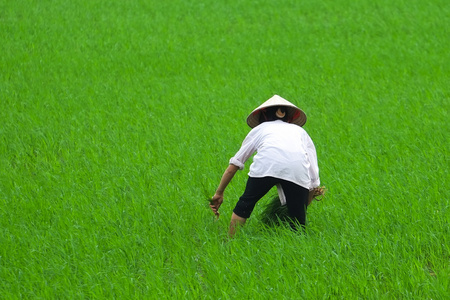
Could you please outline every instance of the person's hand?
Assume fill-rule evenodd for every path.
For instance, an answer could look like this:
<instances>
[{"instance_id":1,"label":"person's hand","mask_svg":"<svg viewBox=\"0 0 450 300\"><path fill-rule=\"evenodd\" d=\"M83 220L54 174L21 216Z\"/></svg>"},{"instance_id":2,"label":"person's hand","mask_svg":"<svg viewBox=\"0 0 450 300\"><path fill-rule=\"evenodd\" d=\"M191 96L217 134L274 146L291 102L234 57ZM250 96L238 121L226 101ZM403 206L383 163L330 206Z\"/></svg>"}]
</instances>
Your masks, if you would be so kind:
<instances>
[{"instance_id":1,"label":"person's hand","mask_svg":"<svg viewBox=\"0 0 450 300\"><path fill-rule=\"evenodd\" d=\"M326 188L324 187L317 187L311 190L310 190L309 194L308 205L310 205L313 199L318 201L322 200L325 194L326 190Z\"/></svg>"},{"instance_id":2,"label":"person's hand","mask_svg":"<svg viewBox=\"0 0 450 300\"><path fill-rule=\"evenodd\" d=\"M319 197L324 196L326 191L326 188L324 187L317 187L313 189L314 198L319 201L323 198L317 199L315 198Z\"/></svg>"},{"instance_id":3,"label":"person's hand","mask_svg":"<svg viewBox=\"0 0 450 300\"><path fill-rule=\"evenodd\" d=\"M210 203L210 207L211 209L218 218L220 214L218 211L220 207L223 202L224 196L223 198L223 194L219 194L217 193L211 198Z\"/></svg>"}]
</instances>

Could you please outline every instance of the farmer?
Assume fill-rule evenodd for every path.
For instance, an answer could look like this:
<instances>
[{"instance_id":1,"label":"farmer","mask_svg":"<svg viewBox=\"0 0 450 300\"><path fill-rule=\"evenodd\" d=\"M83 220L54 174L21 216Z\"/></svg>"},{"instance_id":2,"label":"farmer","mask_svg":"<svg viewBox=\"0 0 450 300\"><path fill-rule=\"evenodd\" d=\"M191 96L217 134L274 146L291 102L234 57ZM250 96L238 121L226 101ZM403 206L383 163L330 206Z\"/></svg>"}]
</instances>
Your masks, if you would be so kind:
<instances>
[{"instance_id":1,"label":"farmer","mask_svg":"<svg viewBox=\"0 0 450 300\"><path fill-rule=\"evenodd\" d=\"M210 206L214 213L218 214L218 210L224 199L224 191L238 170L242 170L246 161L256 152L251 165L248 179L244 193L239 199L233 211L230 224L229 233L230 237L234 236L237 225L243 225L250 216L256 204L273 186L277 186L279 196L282 203L287 205L289 215L292 221L291 225L295 230L299 223L304 229L306 221L306 208L313 198L319 191L320 182L316 151L313 142L307 133L302 127L306 121L306 116L304 112L293 104L277 95L274 96L255 109L247 118L247 123L252 129L245 138L239 151L230 159L229 164L222 177L219 185L211 201Z\"/></svg>"}]
</instances>

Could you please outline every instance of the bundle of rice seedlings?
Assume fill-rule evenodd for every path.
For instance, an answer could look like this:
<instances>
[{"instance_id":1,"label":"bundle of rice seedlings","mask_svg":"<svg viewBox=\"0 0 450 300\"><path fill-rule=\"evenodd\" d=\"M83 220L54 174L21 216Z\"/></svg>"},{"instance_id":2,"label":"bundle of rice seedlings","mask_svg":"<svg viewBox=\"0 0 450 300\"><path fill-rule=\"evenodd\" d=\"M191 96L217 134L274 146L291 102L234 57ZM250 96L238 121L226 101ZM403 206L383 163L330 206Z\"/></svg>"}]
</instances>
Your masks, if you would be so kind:
<instances>
[{"instance_id":1,"label":"bundle of rice seedlings","mask_svg":"<svg viewBox=\"0 0 450 300\"><path fill-rule=\"evenodd\" d=\"M325 194L327 190L325 186L320 187L314 188L314 191L312 197L309 201L308 205L311 204L312 200L321 201L325 196Z\"/></svg>"},{"instance_id":2,"label":"bundle of rice seedlings","mask_svg":"<svg viewBox=\"0 0 450 300\"><path fill-rule=\"evenodd\" d=\"M262 213L262 217L261 221L267 225L279 225L282 223L288 222L290 219L287 206L285 205L281 205L281 202L278 196L275 196L264 208ZM317 187L311 195L311 197L308 202L308 207L313 200L320 201L322 200L324 196L326 191L325 187Z\"/></svg>"},{"instance_id":3,"label":"bundle of rice seedlings","mask_svg":"<svg viewBox=\"0 0 450 300\"><path fill-rule=\"evenodd\" d=\"M208 197L207 200L209 202L209 206L211 209L212 211L212 206L215 206L216 205L215 201L213 201L211 197ZM217 211L214 213L216 218L217 220L220 216L220 215L219 211Z\"/></svg>"},{"instance_id":4,"label":"bundle of rice seedlings","mask_svg":"<svg viewBox=\"0 0 450 300\"><path fill-rule=\"evenodd\" d=\"M287 207L287 205L282 205L278 196L276 196L272 198L272 199L263 209L261 221L265 224L268 225L279 225L282 223L289 221L289 215Z\"/></svg>"}]
</instances>

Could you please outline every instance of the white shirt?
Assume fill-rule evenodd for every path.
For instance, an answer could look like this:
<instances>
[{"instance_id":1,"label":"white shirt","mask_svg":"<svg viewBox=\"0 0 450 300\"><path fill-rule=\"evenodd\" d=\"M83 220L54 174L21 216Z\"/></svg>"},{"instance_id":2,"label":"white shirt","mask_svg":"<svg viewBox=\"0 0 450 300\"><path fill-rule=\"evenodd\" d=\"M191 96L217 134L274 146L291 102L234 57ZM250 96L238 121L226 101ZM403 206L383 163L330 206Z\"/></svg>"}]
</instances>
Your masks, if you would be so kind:
<instances>
[{"instance_id":1,"label":"white shirt","mask_svg":"<svg viewBox=\"0 0 450 300\"><path fill-rule=\"evenodd\" d=\"M258 178L269 176L286 180L297 184L310 190L320 185L318 162L315 147L311 139L305 130L301 127L297 125L284 122L279 120L262 123L251 130L244 140L241 147L234 157L230 158L230 164L236 165L239 169L243 169L245 163L255 151L257 152L250 167L249 176Z\"/></svg>"}]
</instances>

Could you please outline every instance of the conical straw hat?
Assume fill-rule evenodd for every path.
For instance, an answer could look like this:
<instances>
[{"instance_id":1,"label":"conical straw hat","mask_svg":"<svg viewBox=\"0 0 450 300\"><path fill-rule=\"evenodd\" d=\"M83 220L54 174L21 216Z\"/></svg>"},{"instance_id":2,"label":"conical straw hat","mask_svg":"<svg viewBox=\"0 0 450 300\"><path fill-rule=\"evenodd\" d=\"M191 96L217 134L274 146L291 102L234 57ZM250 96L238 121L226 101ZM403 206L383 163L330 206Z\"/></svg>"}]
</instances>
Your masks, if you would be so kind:
<instances>
[{"instance_id":1,"label":"conical straw hat","mask_svg":"<svg viewBox=\"0 0 450 300\"><path fill-rule=\"evenodd\" d=\"M307 119L306 115L303 111L293 104L285 99L277 95L275 95L254 110L252 112L247 119L247 123L252 129L260 124L259 117L261 110L268 107L279 106L283 106L287 107L287 115L288 117L287 122L295 124L301 127L305 124Z\"/></svg>"}]
</instances>

